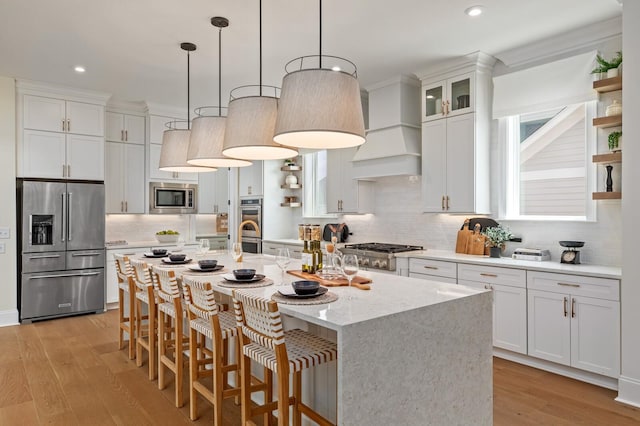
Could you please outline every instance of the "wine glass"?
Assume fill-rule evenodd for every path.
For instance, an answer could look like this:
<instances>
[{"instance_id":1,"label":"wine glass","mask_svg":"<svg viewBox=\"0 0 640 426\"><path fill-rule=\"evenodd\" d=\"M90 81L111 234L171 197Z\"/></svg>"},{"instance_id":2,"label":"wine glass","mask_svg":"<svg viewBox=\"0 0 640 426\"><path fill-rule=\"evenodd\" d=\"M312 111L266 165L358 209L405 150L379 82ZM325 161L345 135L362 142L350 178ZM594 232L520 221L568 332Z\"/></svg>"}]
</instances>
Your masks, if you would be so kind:
<instances>
[{"instance_id":1,"label":"wine glass","mask_svg":"<svg viewBox=\"0 0 640 426\"><path fill-rule=\"evenodd\" d=\"M208 239L201 239L199 243L199 254L203 257L206 255L210 248L210 243Z\"/></svg>"},{"instance_id":2,"label":"wine glass","mask_svg":"<svg viewBox=\"0 0 640 426\"><path fill-rule=\"evenodd\" d=\"M288 248L277 248L276 255L276 262L282 271L282 281L281 285L285 285L285 276L286 268L289 264L291 260L290 254Z\"/></svg>"},{"instance_id":3,"label":"wine glass","mask_svg":"<svg viewBox=\"0 0 640 426\"><path fill-rule=\"evenodd\" d=\"M241 262L242 256L243 255L242 244L240 243L233 243L231 248L230 253L233 258L237 263Z\"/></svg>"},{"instance_id":4,"label":"wine glass","mask_svg":"<svg viewBox=\"0 0 640 426\"><path fill-rule=\"evenodd\" d=\"M177 252L181 252L183 249L185 245L185 241L183 237L181 236L179 237L178 238L176 244L176 250Z\"/></svg>"},{"instance_id":5,"label":"wine glass","mask_svg":"<svg viewBox=\"0 0 640 426\"><path fill-rule=\"evenodd\" d=\"M352 280L358 272L359 268L357 256L354 254L344 254L341 260L342 270L344 274L348 279L349 287L351 287ZM348 299L352 299L353 297L350 290L349 294Z\"/></svg>"}]
</instances>

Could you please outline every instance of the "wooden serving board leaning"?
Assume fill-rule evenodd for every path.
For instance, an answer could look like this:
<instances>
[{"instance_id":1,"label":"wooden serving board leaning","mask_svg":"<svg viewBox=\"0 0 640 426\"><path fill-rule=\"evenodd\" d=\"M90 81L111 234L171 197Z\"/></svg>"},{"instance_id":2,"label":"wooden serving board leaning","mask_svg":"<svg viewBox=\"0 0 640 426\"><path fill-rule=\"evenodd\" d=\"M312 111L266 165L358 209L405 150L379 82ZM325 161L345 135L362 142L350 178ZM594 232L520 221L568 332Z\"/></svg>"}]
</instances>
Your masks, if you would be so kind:
<instances>
[{"instance_id":1,"label":"wooden serving board leaning","mask_svg":"<svg viewBox=\"0 0 640 426\"><path fill-rule=\"evenodd\" d=\"M308 280L317 281L322 285L327 287L348 286L348 280L345 278L334 279L330 280L324 279L314 274L306 273L299 270L290 270L286 273ZM358 276L355 276L352 280L352 286L364 290L368 290L371 288L369 284L373 281L370 279Z\"/></svg>"}]
</instances>

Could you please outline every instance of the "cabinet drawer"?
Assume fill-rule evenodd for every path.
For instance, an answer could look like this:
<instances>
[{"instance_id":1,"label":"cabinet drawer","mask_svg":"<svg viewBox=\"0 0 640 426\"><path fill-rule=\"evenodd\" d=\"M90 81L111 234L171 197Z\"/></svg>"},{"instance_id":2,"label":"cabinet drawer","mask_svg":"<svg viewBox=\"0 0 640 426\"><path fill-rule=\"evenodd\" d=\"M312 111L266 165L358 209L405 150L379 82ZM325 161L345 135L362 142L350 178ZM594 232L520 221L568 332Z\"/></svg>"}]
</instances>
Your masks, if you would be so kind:
<instances>
[{"instance_id":1,"label":"cabinet drawer","mask_svg":"<svg viewBox=\"0 0 640 426\"><path fill-rule=\"evenodd\" d=\"M410 258L409 263L410 277L412 272L413 273L432 275L451 278L455 280L457 277L456 263L452 262L441 261L428 259Z\"/></svg>"},{"instance_id":2,"label":"cabinet drawer","mask_svg":"<svg viewBox=\"0 0 640 426\"><path fill-rule=\"evenodd\" d=\"M578 296L592 297L602 299L618 301L620 284L619 280L584 276L530 271L527 275L527 288L558 293L570 294Z\"/></svg>"},{"instance_id":3,"label":"cabinet drawer","mask_svg":"<svg viewBox=\"0 0 640 426\"><path fill-rule=\"evenodd\" d=\"M463 264L458 264L458 279L485 283L502 285L525 288L527 283L526 278L526 271L519 269Z\"/></svg>"},{"instance_id":4,"label":"cabinet drawer","mask_svg":"<svg viewBox=\"0 0 640 426\"><path fill-rule=\"evenodd\" d=\"M452 284L457 284L457 279L455 278L440 276L428 274L424 274L415 272L410 272L408 277L415 278L425 280L441 282Z\"/></svg>"},{"instance_id":5,"label":"cabinet drawer","mask_svg":"<svg viewBox=\"0 0 640 426\"><path fill-rule=\"evenodd\" d=\"M291 258L297 259L301 259L303 247L302 245L286 244L288 245L284 245L284 247L289 249L290 254Z\"/></svg>"}]
</instances>

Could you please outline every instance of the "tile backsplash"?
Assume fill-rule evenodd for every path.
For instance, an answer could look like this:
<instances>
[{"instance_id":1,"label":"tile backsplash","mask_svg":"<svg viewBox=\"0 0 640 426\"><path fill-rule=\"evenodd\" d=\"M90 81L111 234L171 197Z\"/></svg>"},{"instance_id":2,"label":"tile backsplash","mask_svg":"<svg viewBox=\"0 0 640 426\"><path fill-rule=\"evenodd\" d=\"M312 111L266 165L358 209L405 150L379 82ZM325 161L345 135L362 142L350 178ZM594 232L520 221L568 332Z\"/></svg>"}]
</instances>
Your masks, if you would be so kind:
<instances>
[{"instance_id":1,"label":"tile backsplash","mask_svg":"<svg viewBox=\"0 0 640 426\"><path fill-rule=\"evenodd\" d=\"M421 245L428 249L454 250L457 232L466 218L474 215L461 215L421 213L421 184L406 177L388 177L376 181L376 190L375 213L366 215L346 215L342 218L348 225L353 234L348 242L382 242ZM545 249L550 250L552 261L558 261L563 248L558 245L558 240L577 240L586 242L581 251L581 259L583 263L617 266L621 264L622 249L621 214L620 202L598 202L597 221L593 222L561 221L498 221L510 227L514 234L523 239L523 243L508 243L505 255L510 255L515 248L522 247Z\"/></svg>"},{"instance_id":2,"label":"tile backsplash","mask_svg":"<svg viewBox=\"0 0 640 426\"><path fill-rule=\"evenodd\" d=\"M155 240L155 233L159 231L169 229L178 231L184 237L185 241L190 241L195 240L195 215L106 215L106 224L105 241L125 240L129 242L150 241Z\"/></svg>"}]
</instances>

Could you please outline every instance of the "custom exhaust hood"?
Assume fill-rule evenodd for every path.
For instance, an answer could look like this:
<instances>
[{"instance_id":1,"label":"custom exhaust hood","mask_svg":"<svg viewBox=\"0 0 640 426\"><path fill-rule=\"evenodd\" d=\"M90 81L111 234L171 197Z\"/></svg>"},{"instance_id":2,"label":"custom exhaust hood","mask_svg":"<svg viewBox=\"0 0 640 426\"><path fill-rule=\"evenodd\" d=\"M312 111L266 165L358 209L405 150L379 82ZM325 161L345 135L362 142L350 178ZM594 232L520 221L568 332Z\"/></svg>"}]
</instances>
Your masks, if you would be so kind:
<instances>
[{"instance_id":1,"label":"custom exhaust hood","mask_svg":"<svg viewBox=\"0 0 640 426\"><path fill-rule=\"evenodd\" d=\"M358 179L373 179L387 176L420 175L421 171L420 81L413 77L403 75L368 88L369 96L369 129L366 135L366 143L359 148L352 160L354 177Z\"/></svg>"}]
</instances>

